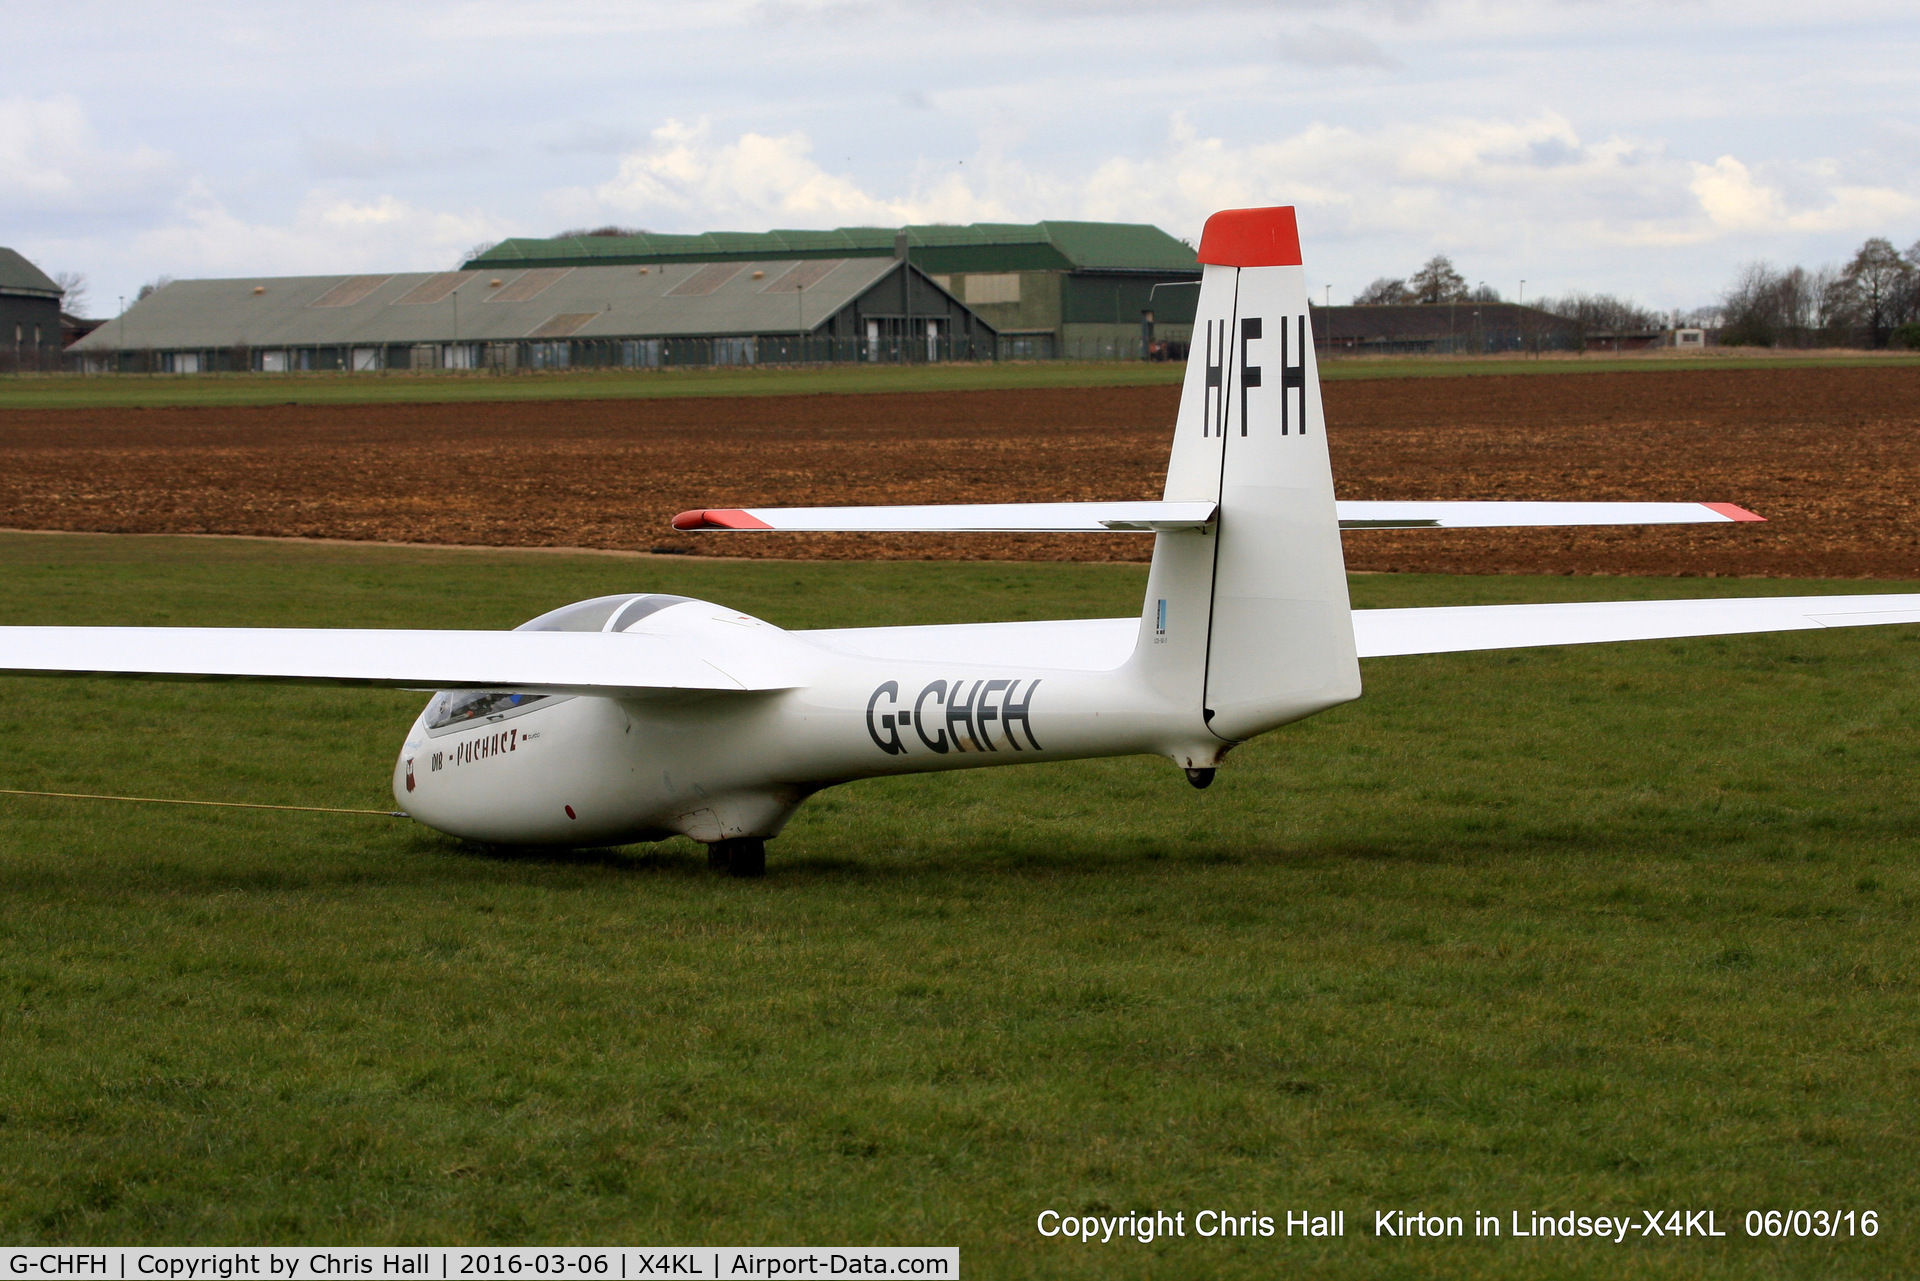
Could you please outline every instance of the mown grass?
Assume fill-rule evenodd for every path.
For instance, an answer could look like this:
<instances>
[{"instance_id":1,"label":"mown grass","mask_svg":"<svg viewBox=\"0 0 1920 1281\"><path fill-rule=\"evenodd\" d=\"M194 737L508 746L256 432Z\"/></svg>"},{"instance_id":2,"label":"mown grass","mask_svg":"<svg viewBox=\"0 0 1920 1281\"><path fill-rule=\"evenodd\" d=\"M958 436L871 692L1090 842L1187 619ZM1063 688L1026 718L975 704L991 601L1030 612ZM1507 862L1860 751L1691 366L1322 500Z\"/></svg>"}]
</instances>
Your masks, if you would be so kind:
<instances>
[{"instance_id":1,"label":"mown grass","mask_svg":"<svg viewBox=\"0 0 1920 1281\"><path fill-rule=\"evenodd\" d=\"M1166 762L1131 759L858 784L817 797L774 846L764 883L711 878L689 843L545 856L494 856L399 821L0 798L0 1237L14 1242L952 1242L971 1276L1892 1276L1913 1251L1920 813L1920 628L1890 628L1371 662L1365 699L1241 749L1210 792L1193 793ZM591 593L646 587L719 598L788 625L1132 613L1143 573L1131 566L672 562L149 539L0 536L0 621L497 626ZM343 691L15 680L0 681L0 786L384 808L388 765L418 696ZM1367 1231L1378 1208L1449 1214L1715 1208L1727 1239L1647 1242L1382 1241ZM1347 1238L1079 1246L1036 1237L1042 1210L1347 1210ZM1360 605L1858 590L1859 584L1361 576ZM1751 1241L1738 1228L1748 1208L1874 1208L1886 1226L1871 1241Z\"/></svg>"},{"instance_id":2,"label":"mown grass","mask_svg":"<svg viewBox=\"0 0 1920 1281\"><path fill-rule=\"evenodd\" d=\"M1174 384L1184 376L1184 363L1062 362L1029 363L575 372L524 374L357 374L353 373L113 376L23 375L0 377L0 409L90 408L288 404L413 403L849 393L928 392ZM1484 357L1331 358L1320 362L1322 380L1830 366L1908 366L1920 364L1920 355L1902 353L1817 355L1719 354L1556 355L1540 358Z\"/></svg>"}]
</instances>

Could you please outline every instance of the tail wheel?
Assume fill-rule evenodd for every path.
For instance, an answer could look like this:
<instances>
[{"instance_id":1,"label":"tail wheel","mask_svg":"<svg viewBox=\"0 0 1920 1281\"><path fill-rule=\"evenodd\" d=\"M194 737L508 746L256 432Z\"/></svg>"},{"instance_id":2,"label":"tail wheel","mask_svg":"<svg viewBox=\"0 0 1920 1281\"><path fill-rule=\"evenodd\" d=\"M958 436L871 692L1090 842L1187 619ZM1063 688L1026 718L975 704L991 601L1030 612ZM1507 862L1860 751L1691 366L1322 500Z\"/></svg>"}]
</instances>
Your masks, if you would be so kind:
<instances>
[{"instance_id":1,"label":"tail wheel","mask_svg":"<svg viewBox=\"0 0 1920 1281\"><path fill-rule=\"evenodd\" d=\"M725 868L731 876L743 878L758 878L766 873L765 839L756 837L727 838L709 845L709 867L716 869Z\"/></svg>"}]
</instances>

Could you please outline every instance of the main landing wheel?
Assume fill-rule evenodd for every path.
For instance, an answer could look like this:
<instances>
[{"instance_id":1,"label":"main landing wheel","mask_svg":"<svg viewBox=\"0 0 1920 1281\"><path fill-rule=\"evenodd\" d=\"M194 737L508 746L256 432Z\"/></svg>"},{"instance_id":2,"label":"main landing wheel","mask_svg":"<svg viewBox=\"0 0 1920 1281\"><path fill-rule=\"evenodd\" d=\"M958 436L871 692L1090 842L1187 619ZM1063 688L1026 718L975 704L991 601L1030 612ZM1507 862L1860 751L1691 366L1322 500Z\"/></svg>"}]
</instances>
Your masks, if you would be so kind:
<instances>
[{"instance_id":1,"label":"main landing wheel","mask_svg":"<svg viewBox=\"0 0 1920 1281\"><path fill-rule=\"evenodd\" d=\"M765 842L762 837L727 838L709 845L709 867L715 870L725 869L731 876L746 878L762 877L765 873Z\"/></svg>"}]
</instances>

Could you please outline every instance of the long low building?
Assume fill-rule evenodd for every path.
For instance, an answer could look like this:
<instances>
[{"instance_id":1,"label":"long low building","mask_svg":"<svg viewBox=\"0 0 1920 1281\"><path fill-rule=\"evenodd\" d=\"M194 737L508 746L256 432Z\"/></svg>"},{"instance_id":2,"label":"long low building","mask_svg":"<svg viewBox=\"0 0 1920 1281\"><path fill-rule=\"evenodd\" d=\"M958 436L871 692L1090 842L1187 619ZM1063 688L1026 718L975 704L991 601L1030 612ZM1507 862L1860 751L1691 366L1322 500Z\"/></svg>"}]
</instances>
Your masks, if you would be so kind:
<instances>
[{"instance_id":1,"label":"long low building","mask_svg":"<svg viewBox=\"0 0 1920 1281\"><path fill-rule=\"evenodd\" d=\"M1435 304L1395 304L1310 307L1311 324L1317 348L1323 354L1471 354L1582 349L1582 332L1575 322L1537 308L1511 303L1460 302Z\"/></svg>"},{"instance_id":2,"label":"long low building","mask_svg":"<svg viewBox=\"0 0 1920 1281\"><path fill-rule=\"evenodd\" d=\"M996 331L931 277L904 259L860 257L380 274L175 281L160 288L68 349L82 370L152 372L617 367L814 362L912 362L994 359Z\"/></svg>"}]
</instances>

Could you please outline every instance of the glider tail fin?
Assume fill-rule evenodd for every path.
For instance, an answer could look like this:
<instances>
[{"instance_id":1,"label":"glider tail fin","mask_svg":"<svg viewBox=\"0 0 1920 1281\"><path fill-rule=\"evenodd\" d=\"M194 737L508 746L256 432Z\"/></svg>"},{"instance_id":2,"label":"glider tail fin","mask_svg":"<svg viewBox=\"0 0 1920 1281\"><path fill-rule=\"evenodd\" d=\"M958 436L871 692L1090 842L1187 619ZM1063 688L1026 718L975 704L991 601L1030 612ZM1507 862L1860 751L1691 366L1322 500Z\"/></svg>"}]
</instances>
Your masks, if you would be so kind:
<instances>
[{"instance_id":1,"label":"glider tail fin","mask_svg":"<svg viewBox=\"0 0 1920 1281\"><path fill-rule=\"evenodd\" d=\"M1168 501L1216 501L1220 510L1213 530L1159 533L1141 627L1141 666L1148 679L1170 696L1199 699L1210 734L1233 743L1359 696L1360 682L1294 210L1285 207L1217 212L1208 221L1199 252L1203 276L1165 492Z\"/></svg>"}]
</instances>

